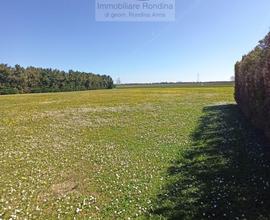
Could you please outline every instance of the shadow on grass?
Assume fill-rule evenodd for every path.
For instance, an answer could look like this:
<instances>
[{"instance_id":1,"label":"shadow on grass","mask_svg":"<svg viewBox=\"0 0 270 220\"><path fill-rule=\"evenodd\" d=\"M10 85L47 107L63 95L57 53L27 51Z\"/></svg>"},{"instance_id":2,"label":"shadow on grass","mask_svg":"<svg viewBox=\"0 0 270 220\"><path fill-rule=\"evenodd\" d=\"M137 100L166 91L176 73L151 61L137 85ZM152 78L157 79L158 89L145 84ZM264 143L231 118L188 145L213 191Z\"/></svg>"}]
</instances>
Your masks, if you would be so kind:
<instances>
[{"instance_id":1,"label":"shadow on grass","mask_svg":"<svg viewBox=\"0 0 270 220\"><path fill-rule=\"evenodd\" d=\"M193 146L180 155L179 158L169 170L169 183L162 194L158 196L157 208L152 213L154 217L169 219L270 219L270 168L269 148L263 136L250 125L241 114L236 105L221 105L205 107L203 115L196 130L192 135L193 142Z\"/></svg>"}]
</instances>

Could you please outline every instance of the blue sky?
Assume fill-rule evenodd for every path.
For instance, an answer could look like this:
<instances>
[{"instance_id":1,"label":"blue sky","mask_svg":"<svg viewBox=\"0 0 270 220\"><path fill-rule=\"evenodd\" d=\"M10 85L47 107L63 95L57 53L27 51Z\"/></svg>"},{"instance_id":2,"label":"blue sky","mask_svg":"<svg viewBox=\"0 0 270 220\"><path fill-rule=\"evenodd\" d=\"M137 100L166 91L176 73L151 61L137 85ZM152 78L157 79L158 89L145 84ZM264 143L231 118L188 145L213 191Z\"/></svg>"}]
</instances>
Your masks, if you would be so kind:
<instances>
[{"instance_id":1,"label":"blue sky","mask_svg":"<svg viewBox=\"0 0 270 220\"><path fill-rule=\"evenodd\" d=\"M24 66L50 67L65 70L71 69L110 75L115 79L120 77L122 82L148 82L171 81L195 81L199 72L201 81L216 80L229 80L233 74L235 62L240 59L242 55L250 51L267 33L270 29L270 0L176 0L176 22L95 22L95 0L0 0L1 11L0 16L1 31L0 36L0 63L17 64Z\"/></svg>"}]
</instances>

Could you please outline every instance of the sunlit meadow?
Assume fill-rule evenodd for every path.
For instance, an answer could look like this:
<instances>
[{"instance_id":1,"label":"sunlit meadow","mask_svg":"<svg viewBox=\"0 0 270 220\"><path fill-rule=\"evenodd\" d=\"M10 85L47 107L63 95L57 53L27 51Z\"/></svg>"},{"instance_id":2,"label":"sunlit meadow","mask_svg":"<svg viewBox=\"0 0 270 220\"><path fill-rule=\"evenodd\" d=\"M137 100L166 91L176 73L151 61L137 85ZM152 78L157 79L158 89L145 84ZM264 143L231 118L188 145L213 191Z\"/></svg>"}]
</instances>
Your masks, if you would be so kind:
<instances>
[{"instance_id":1,"label":"sunlit meadow","mask_svg":"<svg viewBox=\"0 0 270 220\"><path fill-rule=\"evenodd\" d=\"M187 88L129 88L109 90L42 94L0 96L0 219L57 219L119 219L154 218L157 214L151 214L156 208L157 195L161 193L168 182L168 170L179 156L193 145L191 134L196 128L205 107L233 103L233 87L189 87Z\"/></svg>"}]
</instances>

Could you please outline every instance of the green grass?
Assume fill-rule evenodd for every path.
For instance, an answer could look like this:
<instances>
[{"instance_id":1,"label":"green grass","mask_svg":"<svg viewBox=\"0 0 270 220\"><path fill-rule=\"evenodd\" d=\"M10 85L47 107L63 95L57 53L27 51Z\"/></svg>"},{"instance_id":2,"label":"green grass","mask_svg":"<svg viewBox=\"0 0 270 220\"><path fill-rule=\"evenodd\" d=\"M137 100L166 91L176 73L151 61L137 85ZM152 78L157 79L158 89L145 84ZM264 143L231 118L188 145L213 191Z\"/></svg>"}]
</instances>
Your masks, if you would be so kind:
<instances>
[{"instance_id":1,"label":"green grass","mask_svg":"<svg viewBox=\"0 0 270 220\"><path fill-rule=\"evenodd\" d=\"M136 218L147 219L192 219L209 218L225 214L241 219L245 217L235 215L255 213L251 217L268 217L267 210L269 203L263 195L269 195L267 168L256 132L250 129L234 105L232 87L193 87L191 88L138 88L62 93L1 96L0 101L0 168L0 219L16 218L39 219L90 219L132 219ZM247 204L256 193L259 202L250 205L257 205L252 211ZM213 200L224 190L229 192L218 197L223 201L221 205ZM255 179L259 185L253 186L250 181ZM221 181L219 189L215 181ZM224 207L228 200L232 205ZM245 201L241 196L246 192ZM254 171L256 176L249 176ZM250 195L244 190L249 190Z\"/></svg>"}]
</instances>

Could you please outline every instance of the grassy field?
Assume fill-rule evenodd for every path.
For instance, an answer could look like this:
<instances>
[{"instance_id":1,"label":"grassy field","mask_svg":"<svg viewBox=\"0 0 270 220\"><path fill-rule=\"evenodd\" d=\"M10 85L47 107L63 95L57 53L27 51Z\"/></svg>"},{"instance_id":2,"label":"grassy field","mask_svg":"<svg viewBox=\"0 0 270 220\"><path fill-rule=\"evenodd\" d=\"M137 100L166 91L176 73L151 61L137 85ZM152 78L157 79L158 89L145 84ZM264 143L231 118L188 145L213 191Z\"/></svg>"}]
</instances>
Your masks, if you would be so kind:
<instances>
[{"instance_id":1,"label":"grassy field","mask_svg":"<svg viewBox=\"0 0 270 220\"><path fill-rule=\"evenodd\" d=\"M192 82L194 83L189 82L183 83L185 82L179 83L151 83L145 84L141 83L135 84L124 84L116 85L117 89L124 89L139 88L143 89L144 88L192 88L213 87L232 87L234 86L234 82L230 81L226 81L222 82Z\"/></svg>"},{"instance_id":2,"label":"grassy field","mask_svg":"<svg viewBox=\"0 0 270 220\"><path fill-rule=\"evenodd\" d=\"M234 103L232 87L191 87L189 88L136 88L81 92L0 96L0 103L0 219L16 218L21 219L132 219L136 218L145 219L269 219L269 161L263 148L265 144L255 130L242 117Z\"/></svg>"}]
</instances>

